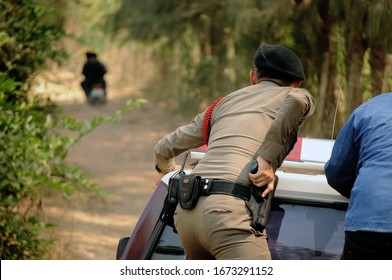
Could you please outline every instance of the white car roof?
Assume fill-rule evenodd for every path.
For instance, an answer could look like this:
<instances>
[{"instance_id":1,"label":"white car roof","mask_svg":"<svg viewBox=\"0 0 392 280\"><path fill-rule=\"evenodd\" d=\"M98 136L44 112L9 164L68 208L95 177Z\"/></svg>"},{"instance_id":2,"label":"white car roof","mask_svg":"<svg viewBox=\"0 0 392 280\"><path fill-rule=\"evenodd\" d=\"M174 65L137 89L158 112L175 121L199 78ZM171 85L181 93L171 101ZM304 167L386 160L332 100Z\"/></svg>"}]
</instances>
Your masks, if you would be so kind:
<instances>
[{"instance_id":1,"label":"white car roof","mask_svg":"<svg viewBox=\"0 0 392 280\"><path fill-rule=\"evenodd\" d=\"M277 170L276 174L279 178L279 182L274 197L305 202L330 203L345 203L349 200L338 193L328 185L324 172L324 165L330 157L334 142L333 140L310 138L299 138L291 153L286 158L281 167ZM200 160L204 154L204 149L191 151L191 159ZM175 172L171 172L161 179L167 184L169 179ZM186 170L186 173L190 173L192 170Z\"/></svg>"}]
</instances>

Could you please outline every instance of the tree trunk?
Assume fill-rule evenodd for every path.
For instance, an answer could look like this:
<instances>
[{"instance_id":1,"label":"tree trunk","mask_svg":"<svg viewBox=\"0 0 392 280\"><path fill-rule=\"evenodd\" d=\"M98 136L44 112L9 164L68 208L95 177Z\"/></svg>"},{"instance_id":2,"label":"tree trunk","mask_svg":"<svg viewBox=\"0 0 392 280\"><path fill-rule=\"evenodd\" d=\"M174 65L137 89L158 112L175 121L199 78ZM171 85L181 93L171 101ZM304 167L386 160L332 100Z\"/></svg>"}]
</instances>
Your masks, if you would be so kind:
<instances>
[{"instance_id":1,"label":"tree trunk","mask_svg":"<svg viewBox=\"0 0 392 280\"><path fill-rule=\"evenodd\" d=\"M328 87L329 79L329 69L330 55L328 52L324 52L321 65L321 68L319 80L319 100L317 105L316 118L318 123L321 124L325 124L324 120L326 112L325 112ZM317 129L317 133L321 135L324 128L324 127L320 125L315 129Z\"/></svg>"},{"instance_id":2,"label":"tree trunk","mask_svg":"<svg viewBox=\"0 0 392 280\"><path fill-rule=\"evenodd\" d=\"M318 2L317 6L317 10L320 20L321 18L320 32L318 40L318 68L320 69L320 73L318 77L319 83L319 98L317 106L316 117L317 123L322 125L316 125L317 136L325 138L329 137L331 132L331 128L333 124L334 110L330 110L331 104L335 104L335 95L334 97L335 85L334 81L336 73L335 69L336 69L334 61L332 60L334 49L332 42L332 23L328 0L323 0Z\"/></svg>"},{"instance_id":3,"label":"tree trunk","mask_svg":"<svg viewBox=\"0 0 392 280\"><path fill-rule=\"evenodd\" d=\"M346 68L347 90L347 95L346 118L348 118L351 114L363 101L363 89L364 91L362 74L364 54L367 48L366 34L362 31L366 28L365 2L351 0L347 5L345 24L346 53L347 53L345 60Z\"/></svg>"},{"instance_id":4,"label":"tree trunk","mask_svg":"<svg viewBox=\"0 0 392 280\"><path fill-rule=\"evenodd\" d=\"M387 57L384 72L381 92L383 93L392 91L389 85L390 81L392 78L392 54L388 54Z\"/></svg>"},{"instance_id":5,"label":"tree trunk","mask_svg":"<svg viewBox=\"0 0 392 280\"><path fill-rule=\"evenodd\" d=\"M370 56L369 60L371 68L371 77L372 95L374 96L379 94L383 92L383 85L384 73L386 69L387 53L387 41L385 36L381 36L383 37L378 37L378 39L371 42L370 47Z\"/></svg>"},{"instance_id":6,"label":"tree trunk","mask_svg":"<svg viewBox=\"0 0 392 280\"><path fill-rule=\"evenodd\" d=\"M363 63L363 59L365 51L359 51L349 56L350 58L347 67L347 102L346 117L348 118L354 110L362 104L363 100L363 79L362 75Z\"/></svg>"}]
</instances>

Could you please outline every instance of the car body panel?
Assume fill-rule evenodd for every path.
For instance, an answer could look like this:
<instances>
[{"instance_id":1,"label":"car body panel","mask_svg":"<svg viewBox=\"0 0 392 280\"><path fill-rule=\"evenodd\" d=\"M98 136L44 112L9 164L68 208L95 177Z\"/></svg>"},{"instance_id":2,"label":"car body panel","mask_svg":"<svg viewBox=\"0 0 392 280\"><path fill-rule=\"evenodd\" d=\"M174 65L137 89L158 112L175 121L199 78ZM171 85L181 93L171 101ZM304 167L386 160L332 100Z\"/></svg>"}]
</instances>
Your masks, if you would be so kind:
<instances>
[{"instance_id":1,"label":"car body panel","mask_svg":"<svg viewBox=\"0 0 392 280\"><path fill-rule=\"evenodd\" d=\"M339 259L343 247L344 237L344 216L348 203L348 199L342 196L328 185L325 177L323 168L330 155L333 145L333 140L306 138L299 138L297 143L276 174L279 178L279 183L276 190L273 204L267 228L269 248L273 259ZM186 259L185 254L178 236L171 227L164 225L158 218L167 193L168 181L175 172L171 172L162 178L141 216L131 236L125 240L117 255L119 259L125 260L136 259ZM191 157L197 160L201 159L205 151L205 147L192 151ZM185 172L190 173L191 169Z\"/></svg>"},{"instance_id":2,"label":"car body panel","mask_svg":"<svg viewBox=\"0 0 392 280\"><path fill-rule=\"evenodd\" d=\"M167 193L167 184L162 182L157 186L157 187L141 215L125 248L124 253L121 257L121 259L144 259L147 253L146 248L156 227L159 220L159 215L161 211L163 203Z\"/></svg>"}]
</instances>

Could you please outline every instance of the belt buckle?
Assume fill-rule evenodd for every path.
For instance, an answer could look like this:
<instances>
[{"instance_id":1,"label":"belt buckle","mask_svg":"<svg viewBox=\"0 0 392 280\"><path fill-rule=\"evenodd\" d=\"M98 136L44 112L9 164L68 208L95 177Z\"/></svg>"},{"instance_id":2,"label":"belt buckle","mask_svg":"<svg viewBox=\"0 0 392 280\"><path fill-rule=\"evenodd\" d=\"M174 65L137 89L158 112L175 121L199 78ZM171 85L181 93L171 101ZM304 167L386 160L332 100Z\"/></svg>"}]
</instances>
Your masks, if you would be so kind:
<instances>
[{"instance_id":1,"label":"belt buckle","mask_svg":"<svg viewBox=\"0 0 392 280\"><path fill-rule=\"evenodd\" d=\"M210 189L212 185L213 179L207 178L202 181L202 187L201 185L202 189L201 192L203 196L207 196L210 195Z\"/></svg>"}]
</instances>

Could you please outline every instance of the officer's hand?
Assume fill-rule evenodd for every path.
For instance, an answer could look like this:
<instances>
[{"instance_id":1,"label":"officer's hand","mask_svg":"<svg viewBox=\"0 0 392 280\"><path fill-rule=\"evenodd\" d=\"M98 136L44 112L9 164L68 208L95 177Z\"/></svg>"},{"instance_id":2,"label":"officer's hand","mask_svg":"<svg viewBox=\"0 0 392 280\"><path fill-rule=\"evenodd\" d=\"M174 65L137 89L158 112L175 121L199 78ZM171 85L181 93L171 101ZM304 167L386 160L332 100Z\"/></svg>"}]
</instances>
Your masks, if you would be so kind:
<instances>
[{"instance_id":1,"label":"officer's hand","mask_svg":"<svg viewBox=\"0 0 392 280\"><path fill-rule=\"evenodd\" d=\"M262 158L263 157L258 156L257 160L258 164L258 171L254 174L249 173L249 177L254 186L261 187L268 185L266 189L262 194L263 197L267 196L266 195L274 190L274 184L275 174L272 166L269 162Z\"/></svg>"},{"instance_id":2,"label":"officer's hand","mask_svg":"<svg viewBox=\"0 0 392 280\"><path fill-rule=\"evenodd\" d=\"M154 182L155 186L158 186L163 177L168 173L170 172L165 173L161 172L159 172L155 175ZM181 166L176 164L173 166L175 169L171 171L180 170L181 168ZM156 168L158 170L156 171L160 170Z\"/></svg>"}]
</instances>

